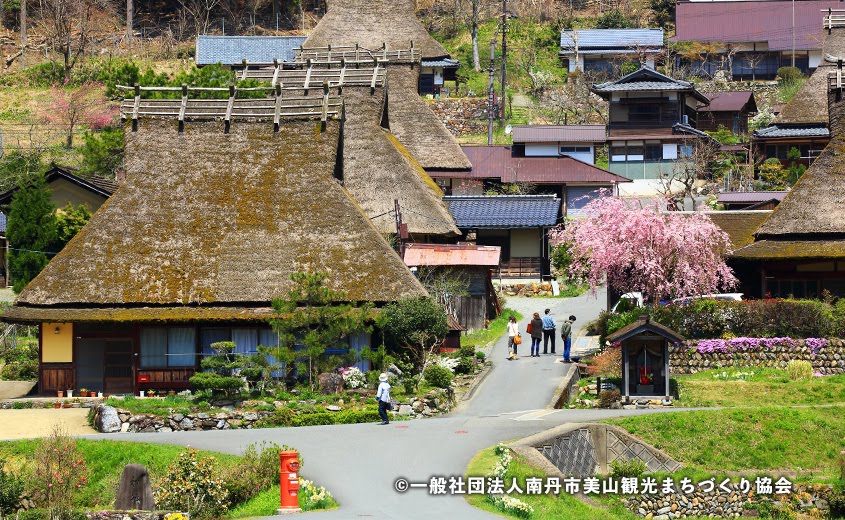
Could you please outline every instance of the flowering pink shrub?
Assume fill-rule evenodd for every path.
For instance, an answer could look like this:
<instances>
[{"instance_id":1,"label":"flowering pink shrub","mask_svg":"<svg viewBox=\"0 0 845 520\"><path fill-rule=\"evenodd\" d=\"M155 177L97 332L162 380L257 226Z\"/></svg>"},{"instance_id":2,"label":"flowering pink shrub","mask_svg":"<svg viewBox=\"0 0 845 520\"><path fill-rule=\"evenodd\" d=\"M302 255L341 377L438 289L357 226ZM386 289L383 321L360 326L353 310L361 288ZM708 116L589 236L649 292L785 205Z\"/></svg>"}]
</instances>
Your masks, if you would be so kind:
<instances>
[{"instance_id":1,"label":"flowering pink shrub","mask_svg":"<svg viewBox=\"0 0 845 520\"><path fill-rule=\"evenodd\" d=\"M730 250L730 238L703 213L685 214L660 212L658 205L636 206L619 198L606 196L597 198L584 207L586 218L570 222L549 231L550 245L571 244L571 260L568 270L571 278L586 281L593 289L605 283L621 293L635 291L642 292L651 302L659 299L711 293L736 286L737 280L723 258Z\"/></svg>"},{"instance_id":2,"label":"flowering pink shrub","mask_svg":"<svg viewBox=\"0 0 845 520\"><path fill-rule=\"evenodd\" d=\"M796 348L800 346L800 341L788 337L766 338L758 338L738 337L729 339L708 339L699 341L695 347L697 352L701 354L716 353L728 354L731 353L751 351L761 351L779 347ZM813 355L817 354L823 348L827 346L827 340L823 338L808 338L803 341L810 350Z\"/></svg>"},{"instance_id":3,"label":"flowering pink shrub","mask_svg":"<svg viewBox=\"0 0 845 520\"><path fill-rule=\"evenodd\" d=\"M118 108L106 100L103 94L103 85L89 82L83 84L76 89L59 87L54 85L51 89L51 103L41 114L42 119L47 123L60 128L66 132L66 145L69 149L73 143L73 133L80 126L86 126L91 129L98 130L110 125L115 121L118 114Z\"/></svg>"}]
</instances>

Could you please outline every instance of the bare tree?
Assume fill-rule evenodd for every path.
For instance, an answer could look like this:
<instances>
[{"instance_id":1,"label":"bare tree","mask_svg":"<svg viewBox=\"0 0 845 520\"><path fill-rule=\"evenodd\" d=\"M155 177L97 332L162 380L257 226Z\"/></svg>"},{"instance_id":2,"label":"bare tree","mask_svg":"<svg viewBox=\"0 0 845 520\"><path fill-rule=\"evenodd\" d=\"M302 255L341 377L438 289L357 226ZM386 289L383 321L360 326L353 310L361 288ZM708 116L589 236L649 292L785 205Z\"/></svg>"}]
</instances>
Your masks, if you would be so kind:
<instances>
[{"instance_id":1,"label":"bare tree","mask_svg":"<svg viewBox=\"0 0 845 520\"><path fill-rule=\"evenodd\" d=\"M27 0L21 0L20 7L20 33L21 49L20 54L22 67L24 64L24 55L27 44ZM7 63L7 67L12 64L11 63Z\"/></svg>"},{"instance_id":2,"label":"bare tree","mask_svg":"<svg viewBox=\"0 0 845 520\"><path fill-rule=\"evenodd\" d=\"M91 20L94 9L105 6L96 5L94 0L40 0L40 22L39 26L46 39L47 45L56 50L62 55L64 67L64 77L66 83L70 80L71 72L80 57L92 41L91 26Z\"/></svg>"},{"instance_id":3,"label":"bare tree","mask_svg":"<svg viewBox=\"0 0 845 520\"><path fill-rule=\"evenodd\" d=\"M214 10L218 7L220 0L178 0L181 8L187 12L193 20L196 34L208 34Z\"/></svg>"},{"instance_id":4,"label":"bare tree","mask_svg":"<svg viewBox=\"0 0 845 520\"><path fill-rule=\"evenodd\" d=\"M550 112L554 124L587 124L594 123L607 124L607 102L590 91L590 85L604 81L609 77L606 73L593 71L570 75L566 84L550 92L541 105Z\"/></svg>"},{"instance_id":5,"label":"bare tree","mask_svg":"<svg viewBox=\"0 0 845 520\"><path fill-rule=\"evenodd\" d=\"M692 144L689 154L685 157L680 157L673 165L671 171L662 173L659 181L658 192L669 200L674 207L669 209L683 210L685 201L688 197L692 203L692 209L696 209L697 203L695 197L705 191L708 185L713 185L713 166L718 157L718 145L713 139L700 139ZM704 189L698 188L703 180L705 185Z\"/></svg>"},{"instance_id":6,"label":"bare tree","mask_svg":"<svg viewBox=\"0 0 845 520\"><path fill-rule=\"evenodd\" d=\"M763 54L755 52L750 52L745 54L743 60L746 64L751 70L752 74L752 80L756 80L756 69L762 62L764 58Z\"/></svg>"},{"instance_id":7,"label":"bare tree","mask_svg":"<svg viewBox=\"0 0 845 520\"><path fill-rule=\"evenodd\" d=\"M126 0L126 28L127 32L126 34L127 42L131 44L132 39L133 35L133 21L134 9L133 0Z\"/></svg>"}]
</instances>

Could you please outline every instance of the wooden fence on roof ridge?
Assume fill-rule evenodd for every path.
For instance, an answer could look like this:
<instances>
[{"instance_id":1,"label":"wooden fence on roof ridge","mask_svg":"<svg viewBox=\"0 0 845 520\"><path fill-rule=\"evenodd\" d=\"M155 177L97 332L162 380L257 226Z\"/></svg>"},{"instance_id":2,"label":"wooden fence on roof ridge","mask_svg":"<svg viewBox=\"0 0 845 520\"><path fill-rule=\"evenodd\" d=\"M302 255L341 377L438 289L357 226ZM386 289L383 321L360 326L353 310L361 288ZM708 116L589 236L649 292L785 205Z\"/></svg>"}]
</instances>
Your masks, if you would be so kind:
<instances>
[{"instance_id":1,"label":"wooden fence on roof ridge","mask_svg":"<svg viewBox=\"0 0 845 520\"><path fill-rule=\"evenodd\" d=\"M303 90L307 96L309 89L318 88L326 83L332 88L337 88L340 94L343 87L370 87L371 91L378 87L383 87L386 80L386 69L381 61L368 62L365 67L358 64L351 64L342 59L340 68L336 68L317 62L308 61L305 68L289 69L283 64L277 62L271 66L244 64L244 68L238 75L239 80L253 79L264 81L269 81L271 86L280 85L283 90Z\"/></svg>"},{"instance_id":2,"label":"wooden fence on roof ridge","mask_svg":"<svg viewBox=\"0 0 845 520\"><path fill-rule=\"evenodd\" d=\"M120 105L121 119L132 121L132 130L136 132L139 118L144 116L158 118L176 118L179 122L179 131L183 132L185 120L222 120L224 124L224 132L229 133L231 120L264 120L273 122L274 132L278 132L281 119L319 119L323 130L329 118L337 118L341 115L343 103L341 98L330 96L328 82L322 84L323 97L283 97L281 85L269 87L192 87L185 85L178 87L144 87L137 85L131 87L118 85L117 89L134 92L134 97L124 99ZM142 94L146 92L171 93L176 92L181 93L180 99L145 99ZM245 92L256 93L267 92L267 97L259 98L238 98L238 93ZM226 93L226 97L212 98L190 98L191 92L215 95Z\"/></svg>"},{"instance_id":3,"label":"wooden fence on roof ridge","mask_svg":"<svg viewBox=\"0 0 845 520\"><path fill-rule=\"evenodd\" d=\"M306 48L300 47L296 49L295 62L304 63L309 60L333 64L339 64L342 58L351 63L362 62L372 62L374 59L394 63L416 63L421 61L422 57L421 51L414 47L414 42L410 40L410 47L405 49L395 49L389 50L384 43L381 49L368 49L358 45L350 46L340 46L312 47Z\"/></svg>"}]
</instances>

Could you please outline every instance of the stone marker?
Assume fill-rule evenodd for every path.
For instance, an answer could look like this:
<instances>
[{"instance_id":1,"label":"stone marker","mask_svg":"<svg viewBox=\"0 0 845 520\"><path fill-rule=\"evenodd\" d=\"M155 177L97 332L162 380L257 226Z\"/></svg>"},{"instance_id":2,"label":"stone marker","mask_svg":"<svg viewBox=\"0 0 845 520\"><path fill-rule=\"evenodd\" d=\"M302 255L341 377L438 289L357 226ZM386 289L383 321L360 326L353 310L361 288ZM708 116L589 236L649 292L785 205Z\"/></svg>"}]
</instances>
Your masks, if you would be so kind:
<instances>
[{"instance_id":1,"label":"stone marker","mask_svg":"<svg viewBox=\"0 0 845 520\"><path fill-rule=\"evenodd\" d=\"M343 386L343 378L340 374L334 373L321 373L318 377L320 392L324 394L339 394Z\"/></svg>"},{"instance_id":2,"label":"stone marker","mask_svg":"<svg viewBox=\"0 0 845 520\"><path fill-rule=\"evenodd\" d=\"M128 464L124 468L119 485L115 502L115 508L119 510L146 510L151 511L155 510L154 499L149 476L145 466L137 464Z\"/></svg>"}]
</instances>

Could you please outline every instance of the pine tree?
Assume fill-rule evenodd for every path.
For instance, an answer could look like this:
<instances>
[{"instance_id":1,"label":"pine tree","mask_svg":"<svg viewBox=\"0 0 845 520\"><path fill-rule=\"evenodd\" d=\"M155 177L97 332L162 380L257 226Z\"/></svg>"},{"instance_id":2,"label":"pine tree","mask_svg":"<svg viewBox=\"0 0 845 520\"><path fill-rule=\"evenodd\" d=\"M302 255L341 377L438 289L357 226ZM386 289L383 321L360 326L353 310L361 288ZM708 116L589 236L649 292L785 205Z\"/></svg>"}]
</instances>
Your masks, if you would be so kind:
<instances>
[{"instance_id":1,"label":"pine tree","mask_svg":"<svg viewBox=\"0 0 845 520\"><path fill-rule=\"evenodd\" d=\"M42 270L49 260L47 253L56 241L57 235L57 226L54 206L51 200L51 194L44 177L40 176L27 183L21 185L18 191L14 194L11 202L7 225L7 236L10 248L10 263L11 279L14 283L13 290L18 293Z\"/></svg>"}]
</instances>

